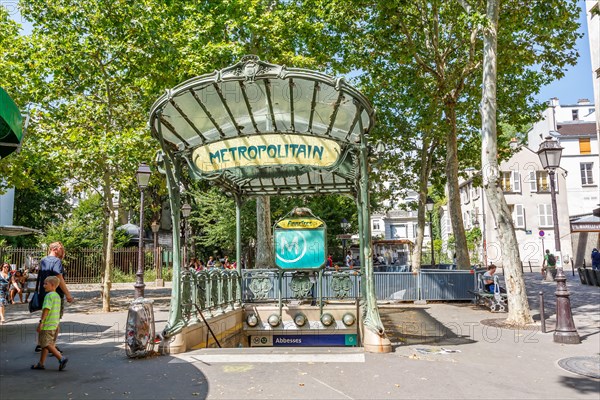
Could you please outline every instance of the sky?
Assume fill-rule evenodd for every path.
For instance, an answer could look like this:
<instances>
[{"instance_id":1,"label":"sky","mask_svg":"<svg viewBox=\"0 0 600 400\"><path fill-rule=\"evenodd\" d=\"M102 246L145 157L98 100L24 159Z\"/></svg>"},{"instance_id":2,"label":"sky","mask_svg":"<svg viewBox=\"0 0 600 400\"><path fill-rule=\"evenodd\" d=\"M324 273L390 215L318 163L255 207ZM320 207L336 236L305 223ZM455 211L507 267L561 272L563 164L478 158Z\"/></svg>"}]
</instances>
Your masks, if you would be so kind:
<instances>
[{"instance_id":1,"label":"sky","mask_svg":"<svg viewBox=\"0 0 600 400\"><path fill-rule=\"evenodd\" d=\"M546 101L553 97L557 97L561 105L568 104L576 104L578 99L587 98L590 102L594 103L591 60L588 34L587 33L587 21L585 11L585 0L579 0L580 8L581 9L579 21L581 25L579 31L585 35L575 43L579 53L579 58L577 64L566 71L565 76L561 79L541 88L540 92L535 98L540 101Z\"/></svg>"},{"instance_id":2,"label":"sky","mask_svg":"<svg viewBox=\"0 0 600 400\"><path fill-rule=\"evenodd\" d=\"M563 78L541 88L539 93L535 98L540 101L546 101L553 97L557 97L561 105L570 104L576 104L578 99L586 98L593 103L594 101L589 41L587 33L587 23L585 11L585 0L579 0L580 10L580 16L579 21L581 25L579 31L585 35L575 43L579 53L578 63L567 70ZM11 14L16 22L22 24L24 33L30 33L32 28L31 24L22 18L18 12L17 6L18 0L0 0L0 5L4 6Z\"/></svg>"}]
</instances>

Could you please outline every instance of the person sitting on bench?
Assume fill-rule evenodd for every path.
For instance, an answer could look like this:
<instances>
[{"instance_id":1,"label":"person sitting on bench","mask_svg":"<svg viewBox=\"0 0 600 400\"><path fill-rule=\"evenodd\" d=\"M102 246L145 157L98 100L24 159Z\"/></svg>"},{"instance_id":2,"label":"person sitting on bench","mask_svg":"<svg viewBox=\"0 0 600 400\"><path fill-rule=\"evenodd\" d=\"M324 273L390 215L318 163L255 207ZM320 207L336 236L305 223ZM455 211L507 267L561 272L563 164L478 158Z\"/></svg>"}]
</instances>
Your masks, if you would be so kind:
<instances>
[{"instance_id":1,"label":"person sitting on bench","mask_svg":"<svg viewBox=\"0 0 600 400\"><path fill-rule=\"evenodd\" d=\"M488 270L484 273L483 277L484 285L485 290L491 292L489 293L494 293L495 287L494 280L494 276L497 267L493 264L488 265ZM498 289L500 293L506 293L505 289L499 286L499 288Z\"/></svg>"}]
</instances>

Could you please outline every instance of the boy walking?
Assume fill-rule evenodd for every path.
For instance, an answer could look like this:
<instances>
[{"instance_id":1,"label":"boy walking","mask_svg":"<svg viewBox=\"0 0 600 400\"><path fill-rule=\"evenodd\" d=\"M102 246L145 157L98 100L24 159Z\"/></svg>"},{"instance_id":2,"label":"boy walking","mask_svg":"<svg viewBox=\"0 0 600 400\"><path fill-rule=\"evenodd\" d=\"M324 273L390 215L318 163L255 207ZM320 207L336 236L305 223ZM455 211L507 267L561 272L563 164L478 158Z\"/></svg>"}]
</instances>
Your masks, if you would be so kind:
<instances>
[{"instance_id":1,"label":"boy walking","mask_svg":"<svg viewBox=\"0 0 600 400\"><path fill-rule=\"evenodd\" d=\"M59 360L59 371L63 371L69 359L61 355L55 346L56 332L59 326L60 313L61 309L61 299L56 290L60 283L59 277L53 276L49 276L44 281L43 286L46 293L43 304L41 320L37 328L38 336L38 345L42 348L40 357L40 361L36 364L31 366L31 369L40 370L46 369L44 364L49 351Z\"/></svg>"}]
</instances>

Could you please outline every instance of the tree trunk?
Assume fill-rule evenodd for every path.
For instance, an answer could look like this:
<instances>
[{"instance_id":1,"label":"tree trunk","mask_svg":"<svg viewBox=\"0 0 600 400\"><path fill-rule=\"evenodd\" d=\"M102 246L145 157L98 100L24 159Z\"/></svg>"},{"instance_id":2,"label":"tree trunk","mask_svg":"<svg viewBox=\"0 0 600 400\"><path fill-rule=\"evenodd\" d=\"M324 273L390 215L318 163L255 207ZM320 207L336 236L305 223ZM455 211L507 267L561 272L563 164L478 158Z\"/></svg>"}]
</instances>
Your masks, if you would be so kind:
<instances>
[{"instance_id":1,"label":"tree trunk","mask_svg":"<svg viewBox=\"0 0 600 400\"><path fill-rule=\"evenodd\" d=\"M429 179L433 159L433 155L436 146L435 143L430 146L429 147L428 142L425 138L420 156L421 162L419 173L418 200L417 230L416 234L415 243L411 257L412 257L411 264L413 272L417 272L420 270L422 262L422 247L424 239L425 226L426 222L426 205L428 190L427 186Z\"/></svg>"},{"instance_id":2,"label":"tree trunk","mask_svg":"<svg viewBox=\"0 0 600 400\"><path fill-rule=\"evenodd\" d=\"M275 268L274 255L271 230L272 230L270 212L270 197L266 196L259 196L256 201L257 227L256 259L255 268Z\"/></svg>"},{"instance_id":3,"label":"tree trunk","mask_svg":"<svg viewBox=\"0 0 600 400\"><path fill-rule=\"evenodd\" d=\"M446 120L450 129L450 131L446 138L446 171L448 190L448 205L455 242L456 261L458 269L468 269L471 267L466 237L463 221L458 180L457 130L456 111L456 103L452 100L446 102L444 110L446 115Z\"/></svg>"},{"instance_id":4,"label":"tree trunk","mask_svg":"<svg viewBox=\"0 0 600 400\"><path fill-rule=\"evenodd\" d=\"M106 216L108 220L108 224L106 232L106 237L104 249L104 276L102 288L102 308L103 312L110 312L110 292L112 284L112 272L114 261L113 256L115 228L115 210L112 193L110 175L108 171L105 170L103 186L103 194L105 201Z\"/></svg>"},{"instance_id":5,"label":"tree trunk","mask_svg":"<svg viewBox=\"0 0 600 400\"><path fill-rule=\"evenodd\" d=\"M508 299L508 314L507 323L522 326L533 322L529 308L525 285L521 268L518 246L510 211L499 183L499 169L497 159L496 96L497 68L496 64L497 46L497 35L499 8L499 0L487 0L487 12L488 24L484 32L484 60L482 106L482 175L484 188L491 211L496 221L501 249L501 259L507 287Z\"/></svg>"}]
</instances>

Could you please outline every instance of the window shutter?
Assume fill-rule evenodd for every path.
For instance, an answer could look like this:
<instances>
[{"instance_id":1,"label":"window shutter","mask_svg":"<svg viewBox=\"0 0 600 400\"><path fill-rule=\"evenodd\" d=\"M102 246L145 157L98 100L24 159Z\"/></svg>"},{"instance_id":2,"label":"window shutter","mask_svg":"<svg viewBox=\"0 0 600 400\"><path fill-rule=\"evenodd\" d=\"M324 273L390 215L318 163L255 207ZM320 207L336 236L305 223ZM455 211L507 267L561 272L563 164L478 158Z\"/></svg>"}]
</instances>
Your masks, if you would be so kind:
<instances>
[{"instance_id":1,"label":"window shutter","mask_svg":"<svg viewBox=\"0 0 600 400\"><path fill-rule=\"evenodd\" d=\"M590 138L579 138L580 155L581 154L591 154L591 149Z\"/></svg>"},{"instance_id":2,"label":"window shutter","mask_svg":"<svg viewBox=\"0 0 600 400\"><path fill-rule=\"evenodd\" d=\"M529 174L530 191L533 192L537 192L536 171L530 171Z\"/></svg>"},{"instance_id":3,"label":"window shutter","mask_svg":"<svg viewBox=\"0 0 600 400\"><path fill-rule=\"evenodd\" d=\"M520 193L521 191L520 173L517 171L513 171L512 176L512 180L513 180L512 184L513 188L513 191L516 192Z\"/></svg>"},{"instance_id":4,"label":"window shutter","mask_svg":"<svg viewBox=\"0 0 600 400\"><path fill-rule=\"evenodd\" d=\"M524 208L522 204L515 204L514 213L514 219L515 227L518 228L525 228L525 213Z\"/></svg>"}]
</instances>

